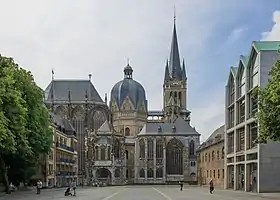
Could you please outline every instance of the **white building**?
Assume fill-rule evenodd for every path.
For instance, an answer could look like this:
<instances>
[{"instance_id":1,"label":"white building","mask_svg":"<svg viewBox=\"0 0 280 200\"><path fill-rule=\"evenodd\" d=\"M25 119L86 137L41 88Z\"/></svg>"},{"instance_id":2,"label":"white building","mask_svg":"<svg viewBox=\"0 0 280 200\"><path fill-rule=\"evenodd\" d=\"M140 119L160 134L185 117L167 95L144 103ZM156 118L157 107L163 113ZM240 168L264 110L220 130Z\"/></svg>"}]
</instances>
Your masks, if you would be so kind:
<instances>
[{"instance_id":1,"label":"white building","mask_svg":"<svg viewBox=\"0 0 280 200\"><path fill-rule=\"evenodd\" d=\"M226 88L225 119L225 151L226 155L225 164L225 188L231 188L235 190L241 190L259 192L271 192L280 191L280 173L279 169L280 163L280 143L272 142L265 144L257 144L253 141L258 137L258 125L256 119L254 118L255 114L258 110L257 100L252 94L253 89L257 86L264 87L267 82L269 75L269 71L280 57L279 51L280 45L280 41L263 41L259 42L253 42L248 57L241 56L237 67L231 67Z\"/></svg>"}]
</instances>

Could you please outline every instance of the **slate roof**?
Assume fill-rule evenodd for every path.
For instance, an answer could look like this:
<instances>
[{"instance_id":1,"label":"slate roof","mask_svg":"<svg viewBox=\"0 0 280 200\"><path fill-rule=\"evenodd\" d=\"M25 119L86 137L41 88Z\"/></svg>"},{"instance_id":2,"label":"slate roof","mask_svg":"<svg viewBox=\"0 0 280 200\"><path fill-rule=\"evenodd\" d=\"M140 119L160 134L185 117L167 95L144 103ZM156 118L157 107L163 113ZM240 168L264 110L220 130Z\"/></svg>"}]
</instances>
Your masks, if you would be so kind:
<instances>
[{"instance_id":1,"label":"slate roof","mask_svg":"<svg viewBox=\"0 0 280 200\"><path fill-rule=\"evenodd\" d=\"M149 135L153 136L158 135L162 135L169 136L167 135L176 136L184 136L197 135L201 135L194 129L196 128L191 127L191 126L188 121L186 121L180 117L176 119L174 123L162 122L147 122L142 129L138 135L139 136Z\"/></svg>"},{"instance_id":2,"label":"slate roof","mask_svg":"<svg viewBox=\"0 0 280 200\"><path fill-rule=\"evenodd\" d=\"M72 135L76 136L76 131L70 121L66 119L61 118L60 116L55 114L51 114L52 119L54 124L57 126L61 128L61 132L62 132L68 135ZM64 129L65 131L62 130Z\"/></svg>"},{"instance_id":3,"label":"slate roof","mask_svg":"<svg viewBox=\"0 0 280 200\"><path fill-rule=\"evenodd\" d=\"M55 103L61 102L65 102L63 103L69 102L69 97L70 95L71 102L82 103L80 102L85 102L86 91L87 91L88 97L88 102L90 103L94 102L95 103L104 103L94 86L91 82L90 80L52 80L45 90L45 102L48 103L52 102L52 96L53 94L53 99ZM69 92L70 90L70 94L69 96Z\"/></svg>"},{"instance_id":4,"label":"slate roof","mask_svg":"<svg viewBox=\"0 0 280 200\"><path fill-rule=\"evenodd\" d=\"M222 126L218 128L208 137L206 141L201 144L198 149L199 150L197 151L202 150L211 146L215 144L224 140L224 135L225 127L223 124Z\"/></svg>"}]
</instances>

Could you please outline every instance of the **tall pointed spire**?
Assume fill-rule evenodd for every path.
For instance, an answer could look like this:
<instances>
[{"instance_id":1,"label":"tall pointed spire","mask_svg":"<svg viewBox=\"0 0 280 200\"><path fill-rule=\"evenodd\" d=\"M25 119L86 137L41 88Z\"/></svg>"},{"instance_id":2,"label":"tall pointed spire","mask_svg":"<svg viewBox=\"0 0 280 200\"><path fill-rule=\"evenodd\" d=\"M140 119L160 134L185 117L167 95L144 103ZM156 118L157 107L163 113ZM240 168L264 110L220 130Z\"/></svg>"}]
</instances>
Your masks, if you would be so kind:
<instances>
[{"instance_id":1,"label":"tall pointed spire","mask_svg":"<svg viewBox=\"0 0 280 200\"><path fill-rule=\"evenodd\" d=\"M168 60L167 58L165 69L164 82L164 83L168 81L170 79L170 75L168 67Z\"/></svg>"},{"instance_id":2,"label":"tall pointed spire","mask_svg":"<svg viewBox=\"0 0 280 200\"><path fill-rule=\"evenodd\" d=\"M180 64L180 60L178 44L177 38L176 25L176 21L175 8L174 11L174 21L173 34L172 38L171 49L169 62L169 72L172 78L179 79L181 79L181 73L182 73Z\"/></svg>"}]
</instances>

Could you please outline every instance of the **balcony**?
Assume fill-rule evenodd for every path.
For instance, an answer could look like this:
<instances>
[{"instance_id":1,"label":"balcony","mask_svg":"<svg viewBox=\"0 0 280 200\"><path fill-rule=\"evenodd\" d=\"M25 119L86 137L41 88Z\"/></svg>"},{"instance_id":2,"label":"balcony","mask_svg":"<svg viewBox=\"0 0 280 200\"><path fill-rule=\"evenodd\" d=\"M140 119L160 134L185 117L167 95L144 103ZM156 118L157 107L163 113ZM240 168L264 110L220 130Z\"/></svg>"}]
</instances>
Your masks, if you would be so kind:
<instances>
[{"instance_id":1,"label":"balcony","mask_svg":"<svg viewBox=\"0 0 280 200\"><path fill-rule=\"evenodd\" d=\"M64 176L62 177L69 176L76 176L77 175L76 172L72 172L62 171L58 171L56 174L56 176Z\"/></svg>"},{"instance_id":2,"label":"balcony","mask_svg":"<svg viewBox=\"0 0 280 200\"><path fill-rule=\"evenodd\" d=\"M61 158L57 159L57 162L62 162L71 164L75 164L77 162L75 160L71 159L64 158Z\"/></svg>"},{"instance_id":3,"label":"balcony","mask_svg":"<svg viewBox=\"0 0 280 200\"><path fill-rule=\"evenodd\" d=\"M74 153L74 148L63 144L57 143L56 142L56 147L58 147L66 150Z\"/></svg>"}]
</instances>

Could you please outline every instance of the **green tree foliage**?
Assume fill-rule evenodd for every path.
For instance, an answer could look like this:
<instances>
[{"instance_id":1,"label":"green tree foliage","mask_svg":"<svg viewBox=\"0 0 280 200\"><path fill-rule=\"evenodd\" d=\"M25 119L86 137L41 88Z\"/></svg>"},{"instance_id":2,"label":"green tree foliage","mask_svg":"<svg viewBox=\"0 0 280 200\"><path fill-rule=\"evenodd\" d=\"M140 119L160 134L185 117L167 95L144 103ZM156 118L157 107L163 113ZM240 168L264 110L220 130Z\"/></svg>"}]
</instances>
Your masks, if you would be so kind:
<instances>
[{"instance_id":1,"label":"green tree foliage","mask_svg":"<svg viewBox=\"0 0 280 200\"><path fill-rule=\"evenodd\" d=\"M49 114L43 103L43 91L36 84L31 73L21 68L14 62L12 58L8 58L0 56L0 171L6 183L7 191L9 184L8 175L9 173L9 178L16 182L23 181L27 178L24 171L35 166L39 160L39 156L43 154L47 154L50 149L52 138L52 132Z\"/></svg>"},{"instance_id":2,"label":"green tree foliage","mask_svg":"<svg viewBox=\"0 0 280 200\"><path fill-rule=\"evenodd\" d=\"M280 61L277 61L275 65L271 70L269 74L271 76L270 77L266 86L262 89L258 89L259 105L259 111L257 115L257 117L259 124L259 130L260 134L259 141L261 142L265 142L269 140L276 141L280 141Z\"/></svg>"}]
</instances>

